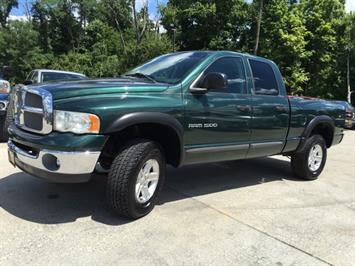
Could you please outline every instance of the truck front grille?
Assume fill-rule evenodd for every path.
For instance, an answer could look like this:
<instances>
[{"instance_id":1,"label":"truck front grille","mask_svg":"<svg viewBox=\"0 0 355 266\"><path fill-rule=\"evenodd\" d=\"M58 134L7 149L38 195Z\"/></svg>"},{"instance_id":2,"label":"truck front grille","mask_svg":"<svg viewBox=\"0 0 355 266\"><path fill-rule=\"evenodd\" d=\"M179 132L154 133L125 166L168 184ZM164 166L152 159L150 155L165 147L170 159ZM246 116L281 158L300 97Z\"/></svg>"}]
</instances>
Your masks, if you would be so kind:
<instances>
[{"instance_id":1,"label":"truck front grille","mask_svg":"<svg viewBox=\"0 0 355 266\"><path fill-rule=\"evenodd\" d=\"M43 105L42 98L41 96L33 93L26 93L25 101L25 105L30 107L39 108L43 109Z\"/></svg>"},{"instance_id":2,"label":"truck front grille","mask_svg":"<svg viewBox=\"0 0 355 266\"><path fill-rule=\"evenodd\" d=\"M30 89L24 86L21 86L16 89L14 97L15 113L15 122L17 126L25 130L41 134L49 134L52 130L52 116L53 112L52 105L52 95L47 91L42 89L36 88L32 88Z\"/></svg>"}]
</instances>

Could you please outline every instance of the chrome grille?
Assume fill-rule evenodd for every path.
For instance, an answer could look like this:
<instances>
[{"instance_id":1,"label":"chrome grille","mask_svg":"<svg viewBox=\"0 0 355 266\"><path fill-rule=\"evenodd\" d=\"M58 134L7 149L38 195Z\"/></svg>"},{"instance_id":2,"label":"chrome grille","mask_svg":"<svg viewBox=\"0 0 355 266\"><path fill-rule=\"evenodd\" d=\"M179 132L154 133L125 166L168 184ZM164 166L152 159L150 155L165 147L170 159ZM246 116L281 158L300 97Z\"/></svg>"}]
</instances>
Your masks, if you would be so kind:
<instances>
[{"instance_id":1,"label":"chrome grille","mask_svg":"<svg viewBox=\"0 0 355 266\"><path fill-rule=\"evenodd\" d=\"M49 134L52 130L52 117L53 113L52 102L52 95L48 91L38 88L28 88L24 86L16 88L14 98L15 104L15 122L17 126L25 130L41 134Z\"/></svg>"}]
</instances>

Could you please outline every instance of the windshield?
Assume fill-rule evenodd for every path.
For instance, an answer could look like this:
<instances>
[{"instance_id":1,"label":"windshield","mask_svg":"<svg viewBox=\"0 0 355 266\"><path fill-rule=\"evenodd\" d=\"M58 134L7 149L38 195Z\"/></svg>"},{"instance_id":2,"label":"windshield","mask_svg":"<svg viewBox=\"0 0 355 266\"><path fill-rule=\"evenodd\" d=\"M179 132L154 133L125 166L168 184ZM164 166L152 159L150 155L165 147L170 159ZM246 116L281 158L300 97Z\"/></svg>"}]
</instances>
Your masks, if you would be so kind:
<instances>
[{"instance_id":1,"label":"windshield","mask_svg":"<svg viewBox=\"0 0 355 266\"><path fill-rule=\"evenodd\" d=\"M208 53L204 52L185 52L181 53L177 53L165 55L156 58L126 73L125 75L134 76L140 78L144 78L151 79L157 82L167 83L174 84L178 83L184 79L188 75L192 69L208 56Z\"/></svg>"}]
</instances>

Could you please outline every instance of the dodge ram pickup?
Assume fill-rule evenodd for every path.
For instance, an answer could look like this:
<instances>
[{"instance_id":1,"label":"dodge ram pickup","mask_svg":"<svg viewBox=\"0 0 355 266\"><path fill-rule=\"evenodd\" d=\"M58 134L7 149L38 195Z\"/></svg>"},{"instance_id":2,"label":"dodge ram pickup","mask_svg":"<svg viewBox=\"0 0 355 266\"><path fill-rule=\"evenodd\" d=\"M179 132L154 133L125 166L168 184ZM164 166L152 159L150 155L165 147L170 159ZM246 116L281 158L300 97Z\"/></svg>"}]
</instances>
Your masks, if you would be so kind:
<instances>
[{"instance_id":1,"label":"dodge ram pickup","mask_svg":"<svg viewBox=\"0 0 355 266\"><path fill-rule=\"evenodd\" d=\"M326 162L328 148L342 141L345 111L342 106L331 102L287 96L283 79L276 64L267 59L228 51L193 51L174 53L160 56L132 70L116 79L89 80L20 87L16 89L12 98L14 109L14 123L9 127L8 158L13 165L32 175L56 182L88 182L94 172L107 173L107 202L117 214L133 219L144 216L152 210L165 180L167 164L177 167L186 165L269 156L279 154L291 157L291 166L296 176L312 181L321 174Z\"/></svg>"}]
</instances>

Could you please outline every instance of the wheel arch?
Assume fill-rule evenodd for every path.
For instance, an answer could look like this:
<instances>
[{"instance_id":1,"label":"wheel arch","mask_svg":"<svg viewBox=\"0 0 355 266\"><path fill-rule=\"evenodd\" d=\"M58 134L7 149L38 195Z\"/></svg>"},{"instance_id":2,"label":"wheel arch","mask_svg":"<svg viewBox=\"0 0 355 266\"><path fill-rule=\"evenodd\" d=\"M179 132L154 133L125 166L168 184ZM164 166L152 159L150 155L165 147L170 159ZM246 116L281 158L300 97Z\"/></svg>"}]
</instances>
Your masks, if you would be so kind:
<instances>
[{"instance_id":1,"label":"wheel arch","mask_svg":"<svg viewBox=\"0 0 355 266\"><path fill-rule=\"evenodd\" d=\"M182 164L184 157L183 135L184 131L183 127L177 119L169 114L157 112L137 112L124 115L118 118L105 130L104 134L109 136L105 146L112 146L113 142L118 141L119 144L115 143L116 150L123 146L125 141L134 138L146 138L157 142L163 148L168 163L176 167L180 166Z\"/></svg>"},{"instance_id":2,"label":"wheel arch","mask_svg":"<svg viewBox=\"0 0 355 266\"><path fill-rule=\"evenodd\" d=\"M328 148L332 146L335 128L334 120L330 117L326 115L322 115L314 118L309 122L304 131L302 135L302 140L297 150L301 150L303 147L306 139L313 135L317 134L322 136L326 142Z\"/></svg>"}]
</instances>

